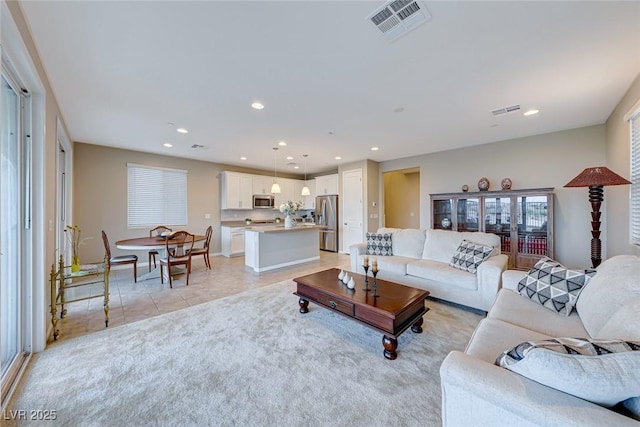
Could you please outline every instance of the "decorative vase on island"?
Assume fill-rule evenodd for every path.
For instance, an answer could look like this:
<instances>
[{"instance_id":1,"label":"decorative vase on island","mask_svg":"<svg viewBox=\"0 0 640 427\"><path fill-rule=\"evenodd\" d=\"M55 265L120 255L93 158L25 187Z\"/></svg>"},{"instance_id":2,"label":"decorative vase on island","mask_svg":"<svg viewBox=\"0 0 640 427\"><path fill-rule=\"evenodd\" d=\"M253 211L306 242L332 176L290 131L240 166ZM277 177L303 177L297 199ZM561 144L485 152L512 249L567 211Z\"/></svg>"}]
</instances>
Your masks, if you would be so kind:
<instances>
[{"instance_id":1,"label":"decorative vase on island","mask_svg":"<svg viewBox=\"0 0 640 427\"><path fill-rule=\"evenodd\" d=\"M294 221L291 215L286 215L285 218L284 224L284 228L292 228L294 225Z\"/></svg>"}]
</instances>

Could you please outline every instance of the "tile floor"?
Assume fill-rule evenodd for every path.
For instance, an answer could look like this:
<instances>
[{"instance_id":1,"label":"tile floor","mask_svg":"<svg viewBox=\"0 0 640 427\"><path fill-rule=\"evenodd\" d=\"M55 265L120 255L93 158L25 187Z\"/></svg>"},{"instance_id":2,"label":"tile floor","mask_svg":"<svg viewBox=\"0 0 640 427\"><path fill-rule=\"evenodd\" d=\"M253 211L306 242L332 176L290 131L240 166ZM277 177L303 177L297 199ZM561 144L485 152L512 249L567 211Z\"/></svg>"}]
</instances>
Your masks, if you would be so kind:
<instances>
[{"instance_id":1,"label":"tile floor","mask_svg":"<svg viewBox=\"0 0 640 427\"><path fill-rule=\"evenodd\" d=\"M167 282L161 284L159 278L134 283L131 265L122 269L112 270L110 277L110 298L109 327L114 327L177 310L255 288L265 286L295 277L334 267L345 269L350 269L349 255L320 251L320 260L299 265L261 273L256 273L244 265L244 257L227 258L222 256L211 257L212 270L206 269L203 259L199 257L194 260L188 286L185 286L185 275L175 276L172 289ZM58 321L59 336L58 341L96 332L104 329L103 297L66 304L67 314L64 319ZM138 265L138 275L145 274L149 268L144 265ZM53 338L49 337L49 344L53 343Z\"/></svg>"}]
</instances>

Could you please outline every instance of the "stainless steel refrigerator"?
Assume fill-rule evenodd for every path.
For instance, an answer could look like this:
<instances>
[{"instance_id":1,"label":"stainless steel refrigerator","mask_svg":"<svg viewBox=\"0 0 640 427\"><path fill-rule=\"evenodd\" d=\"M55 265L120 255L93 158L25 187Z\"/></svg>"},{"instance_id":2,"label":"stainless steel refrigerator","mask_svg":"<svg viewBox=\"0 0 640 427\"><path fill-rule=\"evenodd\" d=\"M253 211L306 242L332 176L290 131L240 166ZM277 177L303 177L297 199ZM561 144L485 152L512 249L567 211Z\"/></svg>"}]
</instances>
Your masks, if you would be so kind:
<instances>
[{"instance_id":1,"label":"stainless steel refrigerator","mask_svg":"<svg viewBox=\"0 0 640 427\"><path fill-rule=\"evenodd\" d=\"M334 252L338 251L338 195L328 195L326 196L316 196L315 213L315 223L322 227L319 231L319 238L320 250Z\"/></svg>"}]
</instances>

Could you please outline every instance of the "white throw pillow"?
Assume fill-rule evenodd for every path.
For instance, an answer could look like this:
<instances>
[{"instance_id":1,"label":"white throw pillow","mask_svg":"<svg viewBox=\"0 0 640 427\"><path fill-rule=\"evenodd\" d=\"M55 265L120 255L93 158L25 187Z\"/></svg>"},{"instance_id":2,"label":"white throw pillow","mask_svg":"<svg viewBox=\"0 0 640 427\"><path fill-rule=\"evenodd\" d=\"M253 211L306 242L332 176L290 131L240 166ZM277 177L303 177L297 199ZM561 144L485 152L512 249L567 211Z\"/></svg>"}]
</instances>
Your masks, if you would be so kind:
<instances>
[{"instance_id":1,"label":"white throw pillow","mask_svg":"<svg viewBox=\"0 0 640 427\"><path fill-rule=\"evenodd\" d=\"M640 395L640 342L634 342L618 340L599 340L568 338L557 338L548 340L525 342L501 354L496 361L497 365L501 366L539 383L600 405L610 407L628 399Z\"/></svg>"}]
</instances>

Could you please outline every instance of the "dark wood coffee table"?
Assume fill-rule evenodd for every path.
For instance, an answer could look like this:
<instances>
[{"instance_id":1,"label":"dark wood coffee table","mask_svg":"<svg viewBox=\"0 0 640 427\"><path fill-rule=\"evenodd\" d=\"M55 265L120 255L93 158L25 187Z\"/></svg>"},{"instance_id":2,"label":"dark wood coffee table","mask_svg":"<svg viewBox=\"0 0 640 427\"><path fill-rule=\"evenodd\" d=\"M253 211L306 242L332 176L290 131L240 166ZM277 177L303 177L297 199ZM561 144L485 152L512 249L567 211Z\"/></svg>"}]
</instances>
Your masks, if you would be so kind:
<instances>
[{"instance_id":1,"label":"dark wood coffee table","mask_svg":"<svg viewBox=\"0 0 640 427\"><path fill-rule=\"evenodd\" d=\"M299 296L300 313L308 313L309 301L354 320L383 334L384 357L391 360L396 359L397 339L409 326L416 333L422 333L423 316L429 309L423 304L430 292L383 280L377 279L377 297L373 298L373 291L365 292L365 276L348 272L354 279L356 284L355 289L351 290L338 279L339 270L335 268L293 279L297 284L295 295ZM373 278L369 277L369 289L373 284Z\"/></svg>"}]
</instances>

